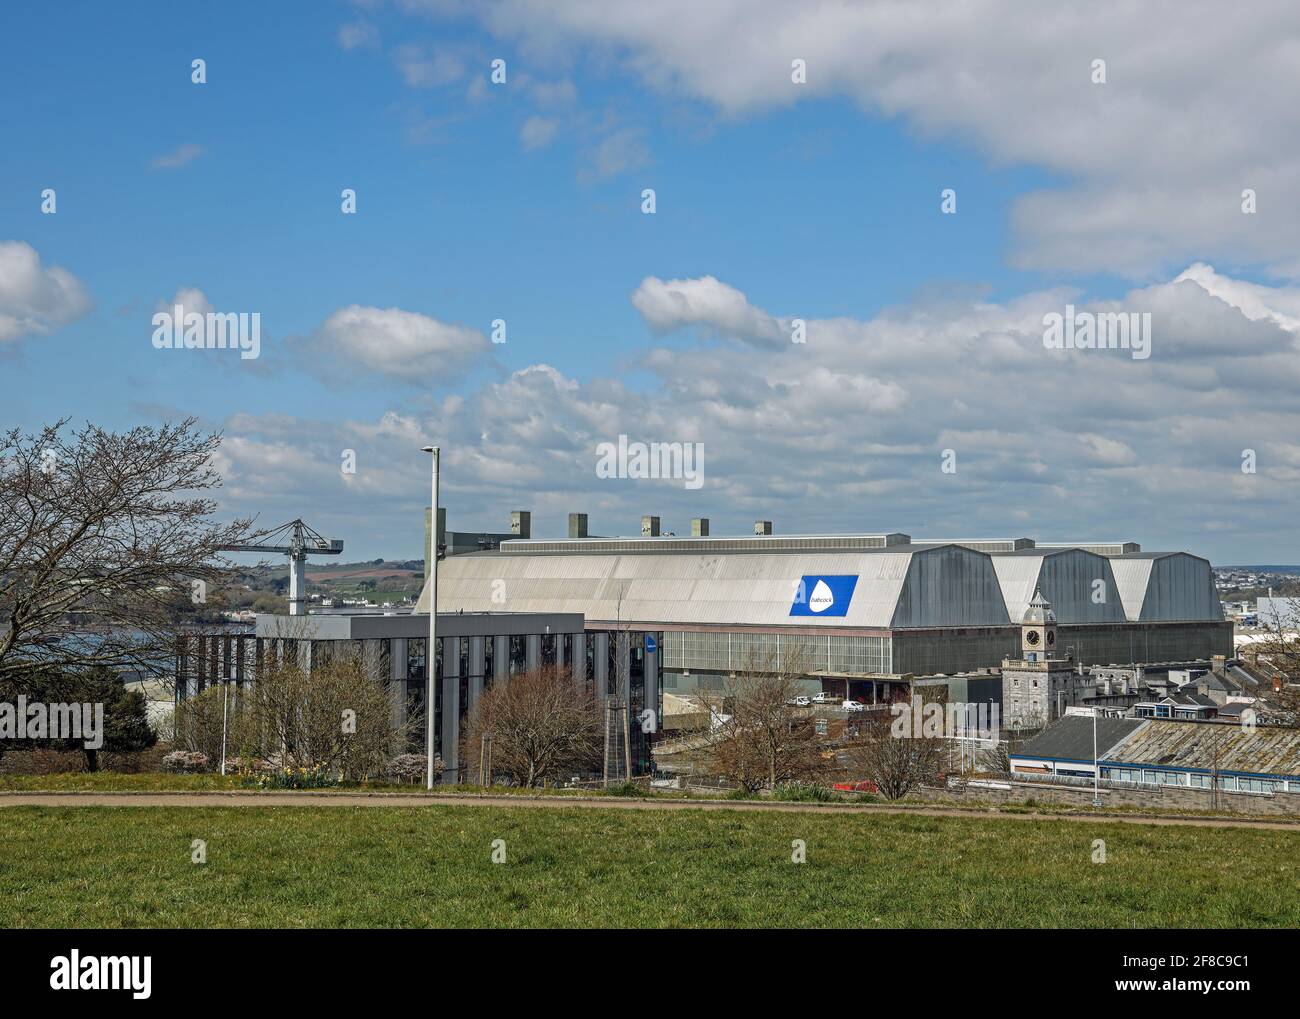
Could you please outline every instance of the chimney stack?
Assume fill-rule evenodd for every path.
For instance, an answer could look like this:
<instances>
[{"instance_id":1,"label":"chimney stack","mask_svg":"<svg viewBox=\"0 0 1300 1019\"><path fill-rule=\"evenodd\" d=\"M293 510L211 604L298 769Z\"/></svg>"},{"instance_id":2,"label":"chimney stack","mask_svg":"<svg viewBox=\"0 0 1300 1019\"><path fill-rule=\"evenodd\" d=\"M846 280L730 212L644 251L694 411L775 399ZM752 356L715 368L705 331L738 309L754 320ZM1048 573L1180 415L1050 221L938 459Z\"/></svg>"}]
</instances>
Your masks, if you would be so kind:
<instances>
[{"instance_id":1,"label":"chimney stack","mask_svg":"<svg viewBox=\"0 0 1300 1019\"><path fill-rule=\"evenodd\" d=\"M1226 655L1213 655L1211 658L1211 672L1221 676L1225 674L1226 670Z\"/></svg>"},{"instance_id":2,"label":"chimney stack","mask_svg":"<svg viewBox=\"0 0 1300 1019\"><path fill-rule=\"evenodd\" d=\"M570 513L568 516L568 536L572 539L588 537L588 515L584 513Z\"/></svg>"},{"instance_id":3,"label":"chimney stack","mask_svg":"<svg viewBox=\"0 0 1300 1019\"><path fill-rule=\"evenodd\" d=\"M691 523L691 533L693 537L704 537L709 535L709 518L694 518Z\"/></svg>"},{"instance_id":4,"label":"chimney stack","mask_svg":"<svg viewBox=\"0 0 1300 1019\"><path fill-rule=\"evenodd\" d=\"M660 536L660 517L656 516L643 516L641 520L641 533L643 537L656 537Z\"/></svg>"},{"instance_id":5,"label":"chimney stack","mask_svg":"<svg viewBox=\"0 0 1300 1019\"><path fill-rule=\"evenodd\" d=\"M755 522L754 529L755 536L769 536L773 534L773 526L771 521L760 520Z\"/></svg>"},{"instance_id":6,"label":"chimney stack","mask_svg":"<svg viewBox=\"0 0 1300 1019\"><path fill-rule=\"evenodd\" d=\"M511 516L511 533L517 537L524 539L530 538L531 526L531 513L528 511L512 511Z\"/></svg>"}]
</instances>

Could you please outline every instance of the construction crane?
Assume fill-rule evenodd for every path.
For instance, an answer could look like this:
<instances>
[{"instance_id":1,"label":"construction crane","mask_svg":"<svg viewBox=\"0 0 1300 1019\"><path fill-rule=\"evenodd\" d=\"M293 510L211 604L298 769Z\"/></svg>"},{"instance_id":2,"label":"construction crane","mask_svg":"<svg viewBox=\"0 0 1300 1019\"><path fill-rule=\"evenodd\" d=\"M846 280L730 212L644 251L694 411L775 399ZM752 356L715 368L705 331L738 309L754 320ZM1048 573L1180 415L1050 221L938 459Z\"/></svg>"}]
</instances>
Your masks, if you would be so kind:
<instances>
[{"instance_id":1,"label":"construction crane","mask_svg":"<svg viewBox=\"0 0 1300 1019\"><path fill-rule=\"evenodd\" d=\"M232 552L280 553L289 556L289 615L295 616L304 614L305 592L305 568L306 558L309 554L340 555L345 543L340 539L326 539L298 518L264 534L253 543L217 546L218 550Z\"/></svg>"}]
</instances>

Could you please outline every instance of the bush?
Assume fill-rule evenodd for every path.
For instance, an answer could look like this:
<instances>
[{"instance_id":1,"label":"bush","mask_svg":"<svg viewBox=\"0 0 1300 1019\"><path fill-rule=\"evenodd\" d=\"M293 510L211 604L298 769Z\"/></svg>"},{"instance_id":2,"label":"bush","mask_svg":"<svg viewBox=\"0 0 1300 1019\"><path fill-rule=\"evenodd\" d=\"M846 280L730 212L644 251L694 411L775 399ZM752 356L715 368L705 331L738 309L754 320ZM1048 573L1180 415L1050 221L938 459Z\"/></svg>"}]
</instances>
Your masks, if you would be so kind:
<instances>
[{"instance_id":1,"label":"bush","mask_svg":"<svg viewBox=\"0 0 1300 1019\"><path fill-rule=\"evenodd\" d=\"M316 663L309 674L292 655L280 661L271 656L260 665L256 683L214 685L176 705L175 730L178 743L187 750L205 753L211 761L239 758L271 761L276 770L322 769L356 783L382 774L396 747L403 745L420 720L414 716L399 724L392 720L390 692L374 673L374 664L359 652L354 655L344 654ZM275 635L292 640L306 633L289 624L286 632Z\"/></svg>"},{"instance_id":2,"label":"bush","mask_svg":"<svg viewBox=\"0 0 1300 1019\"><path fill-rule=\"evenodd\" d=\"M645 789L630 781L624 781L623 783L605 789L605 794L611 796L644 798L647 794Z\"/></svg>"},{"instance_id":3,"label":"bush","mask_svg":"<svg viewBox=\"0 0 1300 1019\"><path fill-rule=\"evenodd\" d=\"M209 759L207 755L201 752L194 751L176 750L164 755L161 763L164 770L169 772L187 774L207 771L209 767Z\"/></svg>"},{"instance_id":4,"label":"bush","mask_svg":"<svg viewBox=\"0 0 1300 1019\"><path fill-rule=\"evenodd\" d=\"M411 753L398 756L389 761L385 769L385 774L393 781L409 784L426 781L428 755ZM440 776L445 768L439 755L434 757L434 776Z\"/></svg>"},{"instance_id":5,"label":"bush","mask_svg":"<svg viewBox=\"0 0 1300 1019\"><path fill-rule=\"evenodd\" d=\"M831 789L825 786L811 783L789 783L778 786L771 797L775 800L797 802L835 802L839 799Z\"/></svg>"}]
</instances>

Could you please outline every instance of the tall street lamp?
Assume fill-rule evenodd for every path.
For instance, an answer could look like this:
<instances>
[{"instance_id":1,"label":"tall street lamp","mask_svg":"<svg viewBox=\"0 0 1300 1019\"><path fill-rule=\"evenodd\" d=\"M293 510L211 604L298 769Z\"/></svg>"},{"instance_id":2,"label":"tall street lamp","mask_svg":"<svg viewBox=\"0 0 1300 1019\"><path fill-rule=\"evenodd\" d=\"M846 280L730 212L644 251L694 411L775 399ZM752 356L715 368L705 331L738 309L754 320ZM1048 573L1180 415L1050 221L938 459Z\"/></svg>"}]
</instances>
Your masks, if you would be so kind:
<instances>
[{"instance_id":1,"label":"tall street lamp","mask_svg":"<svg viewBox=\"0 0 1300 1019\"><path fill-rule=\"evenodd\" d=\"M427 730L426 747L427 767L426 786L431 792L434 782L435 735L435 702L436 662L438 536L437 531L438 521L440 446L424 446L421 451L432 454L432 534L429 553L429 621L428 640L425 657L426 680L425 705Z\"/></svg>"}]
</instances>

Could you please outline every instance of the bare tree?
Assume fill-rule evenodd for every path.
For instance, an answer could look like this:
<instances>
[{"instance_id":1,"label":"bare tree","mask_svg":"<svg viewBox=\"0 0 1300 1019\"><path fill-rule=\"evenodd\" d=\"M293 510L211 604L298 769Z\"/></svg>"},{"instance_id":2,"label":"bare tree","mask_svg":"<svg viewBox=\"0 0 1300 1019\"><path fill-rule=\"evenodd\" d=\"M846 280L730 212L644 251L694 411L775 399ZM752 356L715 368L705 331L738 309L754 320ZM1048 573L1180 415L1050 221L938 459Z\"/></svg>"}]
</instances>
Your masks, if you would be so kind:
<instances>
[{"instance_id":1,"label":"bare tree","mask_svg":"<svg viewBox=\"0 0 1300 1019\"><path fill-rule=\"evenodd\" d=\"M781 641L779 647L750 654L742 670L724 682L721 692L702 692L701 697L709 712L711 726L707 754L712 770L752 792L765 787L773 790L781 783L814 779L829 769L823 742L816 732L816 723L809 709L792 703L802 691L808 656L802 645Z\"/></svg>"},{"instance_id":2,"label":"bare tree","mask_svg":"<svg viewBox=\"0 0 1300 1019\"><path fill-rule=\"evenodd\" d=\"M219 545L247 540L250 520L221 525L210 522L216 503L204 495L221 484L211 462L221 436L198 432L194 418L178 423L114 433L90 425L66 435L64 420L31 435L15 430L0 435L0 683L16 683L37 670L84 671L96 665L168 678L180 617L176 606L219 581L226 564L215 554Z\"/></svg>"},{"instance_id":3,"label":"bare tree","mask_svg":"<svg viewBox=\"0 0 1300 1019\"><path fill-rule=\"evenodd\" d=\"M1275 721L1290 725L1300 723L1300 598L1289 598L1282 602L1283 608L1260 613L1258 623L1261 633L1258 640L1251 644L1247 657L1248 662L1271 681L1272 689L1257 693L1265 699L1266 711Z\"/></svg>"},{"instance_id":4,"label":"bare tree","mask_svg":"<svg viewBox=\"0 0 1300 1019\"><path fill-rule=\"evenodd\" d=\"M571 670L562 667L546 666L494 685L482 695L467 722L462 751L466 774L482 783L485 777L478 774L479 748L486 734L491 734L492 774L503 773L520 786L534 787L565 775L590 772L599 764L601 744L601 722L595 698L589 690L573 681Z\"/></svg>"},{"instance_id":5,"label":"bare tree","mask_svg":"<svg viewBox=\"0 0 1300 1019\"><path fill-rule=\"evenodd\" d=\"M914 735L910 726L900 735L894 718L883 712L875 712L861 726L863 741L847 749L845 753L852 768L862 774L876 785L881 795L892 800L900 799L917 786L936 782L941 774L949 750L944 739Z\"/></svg>"},{"instance_id":6,"label":"bare tree","mask_svg":"<svg viewBox=\"0 0 1300 1019\"><path fill-rule=\"evenodd\" d=\"M382 775L390 759L405 746L410 734L422 728L422 718L409 718L403 723L394 721L389 688L375 680L362 655L348 653L317 664L308 672L294 655L264 661L253 682L228 691L217 685L177 705L175 724L177 739L185 749L203 752L212 761L221 762L223 712L226 726L225 750L228 758L249 758L287 769L319 769L352 781Z\"/></svg>"}]
</instances>

